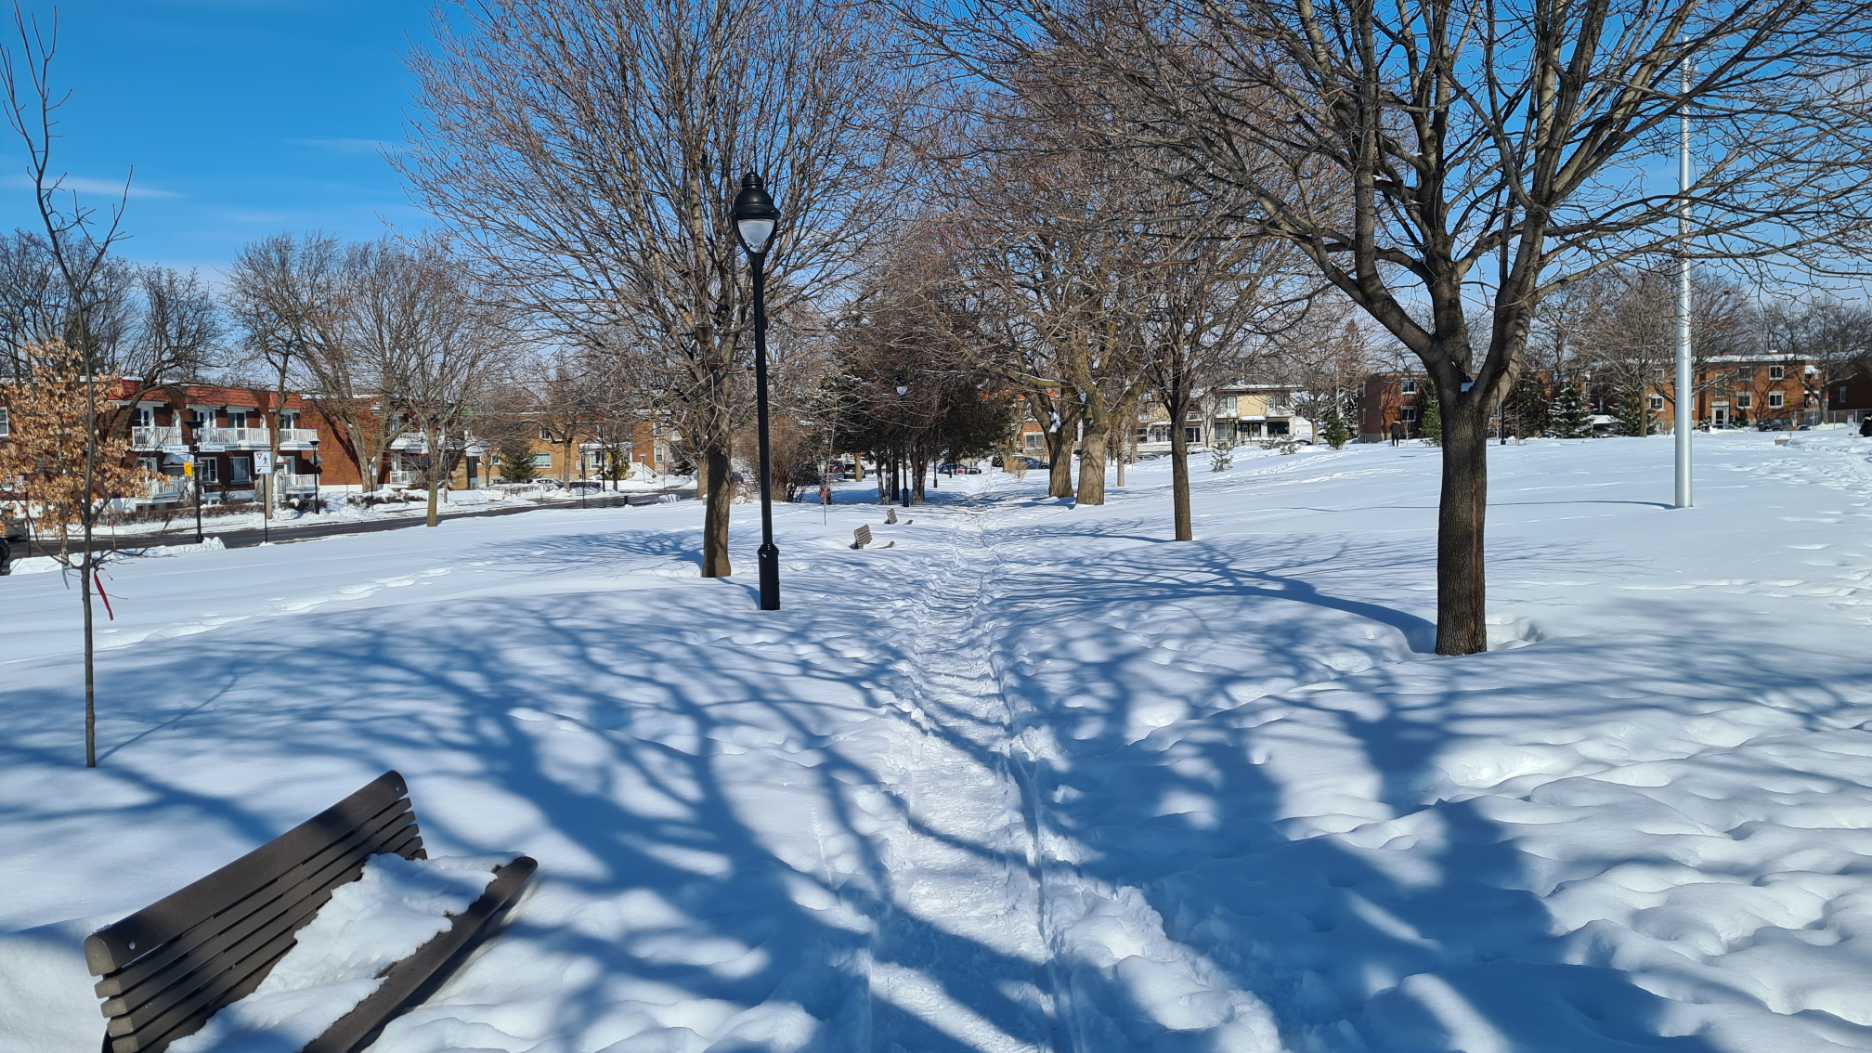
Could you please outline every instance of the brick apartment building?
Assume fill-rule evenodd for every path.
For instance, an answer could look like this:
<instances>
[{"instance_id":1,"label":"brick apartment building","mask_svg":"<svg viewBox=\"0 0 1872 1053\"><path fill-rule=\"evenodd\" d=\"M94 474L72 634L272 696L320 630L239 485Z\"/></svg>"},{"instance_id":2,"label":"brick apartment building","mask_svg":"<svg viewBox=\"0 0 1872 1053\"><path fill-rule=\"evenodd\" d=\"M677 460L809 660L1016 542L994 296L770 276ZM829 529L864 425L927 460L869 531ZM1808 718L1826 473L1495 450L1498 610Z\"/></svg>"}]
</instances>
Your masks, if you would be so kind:
<instances>
[{"instance_id":1,"label":"brick apartment building","mask_svg":"<svg viewBox=\"0 0 1872 1053\"><path fill-rule=\"evenodd\" d=\"M1693 421L1695 425L1722 428L1784 422L1793 425L1818 423L1824 410L1819 369L1795 354L1757 356L1717 356L1697 362ZM1665 384L1650 389L1645 396L1655 430L1668 432L1675 427L1676 406L1667 396L1671 388Z\"/></svg>"},{"instance_id":2,"label":"brick apartment building","mask_svg":"<svg viewBox=\"0 0 1872 1053\"><path fill-rule=\"evenodd\" d=\"M1364 379L1360 398L1357 440L1361 442L1387 441L1395 424L1403 424L1407 437L1419 436L1420 402L1422 387L1427 381L1419 375L1397 372L1372 373Z\"/></svg>"},{"instance_id":3,"label":"brick apartment building","mask_svg":"<svg viewBox=\"0 0 1872 1053\"><path fill-rule=\"evenodd\" d=\"M145 390L133 380L120 379L107 387L101 426L127 437L131 456L156 480L145 493L125 496L121 506L131 508L192 503L198 483L205 504L229 504L256 501L262 493L254 456L275 449L274 496L282 504L331 491L421 486L434 459L422 434L405 431L392 442L374 471L365 472L342 427L320 410L316 400L291 392L280 400L273 390L209 384L176 384ZM597 478L609 461L622 457L660 471L671 463L669 437L646 420L631 427L632 442L604 445L591 438L574 446L578 478ZM474 489L498 480L498 463L483 442L469 435L451 443L451 489ZM558 477L563 447L536 440L532 451L540 476ZM14 423L0 403L0 443L8 440ZM196 479L184 472L192 457Z\"/></svg>"},{"instance_id":4,"label":"brick apartment building","mask_svg":"<svg viewBox=\"0 0 1872 1053\"><path fill-rule=\"evenodd\" d=\"M1835 379L1827 384L1824 394L1825 402L1825 414L1828 421L1856 424L1872 416L1872 361L1851 375Z\"/></svg>"}]
</instances>

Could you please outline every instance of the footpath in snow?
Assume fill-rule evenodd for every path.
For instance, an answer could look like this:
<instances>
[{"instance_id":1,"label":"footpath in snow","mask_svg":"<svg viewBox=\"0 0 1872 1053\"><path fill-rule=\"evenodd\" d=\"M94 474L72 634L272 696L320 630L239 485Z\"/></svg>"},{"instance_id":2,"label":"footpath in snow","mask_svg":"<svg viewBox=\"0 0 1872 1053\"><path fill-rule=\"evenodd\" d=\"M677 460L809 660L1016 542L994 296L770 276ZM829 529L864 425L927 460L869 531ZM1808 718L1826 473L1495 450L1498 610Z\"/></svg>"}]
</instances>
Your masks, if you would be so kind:
<instances>
[{"instance_id":1,"label":"footpath in snow","mask_svg":"<svg viewBox=\"0 0 1872 1053\"><path fill-rule=\"evenodd\" d=\"M1457 660L1433 656L1436 450L1379 446L1242 458L1227 473L1196 472L1196 543L1169 543L1168 470L1145 464L1099 509L1045 500L1040 475L950 480L898 527L855 485L834 505L777 508L786 610L754 610L752 507L737 510L734 581L696 578L696 506L570 511L117 564L99 665L100 769L81 769L77 600L57 573L0 580L0 1042L0 1053L90 1053L102 1027L76 941L273 836L389 767L406 774L436 856L534 855L541 874L503 932L372 1048L390 1053L717 1051L1730 1051L1872 1049L1872 476L1872 444L1839 432L1699 439L1697 509L1669 510L1669 439L1545 442L1491 449L1490 654ZM894 548L846 548L861 522Z\"/></svg>"}]
</instances>

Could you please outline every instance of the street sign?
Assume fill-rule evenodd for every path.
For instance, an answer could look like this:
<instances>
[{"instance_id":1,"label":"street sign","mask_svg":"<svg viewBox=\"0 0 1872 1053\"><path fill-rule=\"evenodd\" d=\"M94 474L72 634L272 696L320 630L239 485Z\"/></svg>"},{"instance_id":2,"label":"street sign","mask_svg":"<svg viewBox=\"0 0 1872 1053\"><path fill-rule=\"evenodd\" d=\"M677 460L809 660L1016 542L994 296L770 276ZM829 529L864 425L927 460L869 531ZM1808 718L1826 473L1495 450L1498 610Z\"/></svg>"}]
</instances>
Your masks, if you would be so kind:
<instances>
[{"instance_id":1,"label":"street sign","mask_svg":"<svg viewBox=\"0 0 1872 1053\"><path fill-rule=\"evenodd\" d=\"M272 474L274 467L273 454L269 451L256 451L253 455L254 470L256 474Z\"/></svg>"},{"instance_id":2,"label":"street sign","mask_svg":"<svg viewBox=\"0 0 1872 1053\"><path fill-rule=\"evenodd\" d=\"M192 478L195 473L194 459L190 457L183 460L183 474L185 478Z\"/></svg>"}]
</instances>

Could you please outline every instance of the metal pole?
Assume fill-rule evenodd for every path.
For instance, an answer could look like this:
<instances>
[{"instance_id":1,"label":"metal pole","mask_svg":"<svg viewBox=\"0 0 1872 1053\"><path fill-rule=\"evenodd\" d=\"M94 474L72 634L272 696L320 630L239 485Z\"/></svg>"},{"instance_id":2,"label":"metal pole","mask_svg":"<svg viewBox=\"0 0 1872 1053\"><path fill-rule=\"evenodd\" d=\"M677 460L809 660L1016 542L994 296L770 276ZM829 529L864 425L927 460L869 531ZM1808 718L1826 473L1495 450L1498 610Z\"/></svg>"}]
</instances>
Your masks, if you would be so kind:
<instances>
[{"instance_id":1,"label":"metal pole","mask_svg":"<svg viewBox=\"0 0 1872 1053\"><path fill-rule=\"evenodd\" d=\"M1687 52L1681 63L1681 86L1679 183L1680 197L1678 209L1679 243L1679 292L1677 308L1676 388L1675 411L1675 508L1689 508L1693 505L1691 480L1692 460L1691 442L1695 424L1696 402L1693 387L1691 352L1691 274L1687 240L1690 228L1689 190L1691 185L1689 114L1690 64Z\"/></svg>"},{"instance_id":2,"label":"metal pole","mask_svg":"<svg viewBox=\"0 0 1872 1053\"><path fill-rule=\"evenodd\" d=\"M764 304L764 254L752 254L752 263L758 430L762 534L762 543L758 551L760 604L762 610L780 610L778 551L773 540L771 504L771 470L767 360L765 338L766 320Z\"/></svg>"},{"instance_id":3,"label":"metal pole","mask_svg":"<svg viewBox=\"0 0 1872 1053\"><path fill-rule=\"evenodd\" d=\"M203 533L201 509L202 503L202 492L199 450L191 450L191 470L195 484L195 515L197 531L197 544L201 544L203 540Z\"/></svg>"}]
</instances>

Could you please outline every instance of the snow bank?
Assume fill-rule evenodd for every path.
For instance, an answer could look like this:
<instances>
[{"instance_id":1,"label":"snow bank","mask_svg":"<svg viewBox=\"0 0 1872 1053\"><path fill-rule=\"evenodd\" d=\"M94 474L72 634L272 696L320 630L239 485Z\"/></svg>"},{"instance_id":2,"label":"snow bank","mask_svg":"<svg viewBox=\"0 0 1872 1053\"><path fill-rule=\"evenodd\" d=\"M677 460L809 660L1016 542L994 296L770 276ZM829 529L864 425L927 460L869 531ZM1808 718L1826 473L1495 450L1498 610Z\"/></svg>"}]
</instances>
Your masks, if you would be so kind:
<instances>
[{"instance_id":1,"label":"snow bank","mask_svg":"<svg viewBox=\"0 0 1872 1053\"><path fill-rule=\"evenodd\" d=\"M201 542L166 546L134 547L134 541L122 549L111 558L163 558L225 551L225 545L220 538L208 537ZM10 564L9 575L27 575L49 573L63 569L56 559L46 556L37 556L15 560Z\"/></svg>"}]
</instances>

